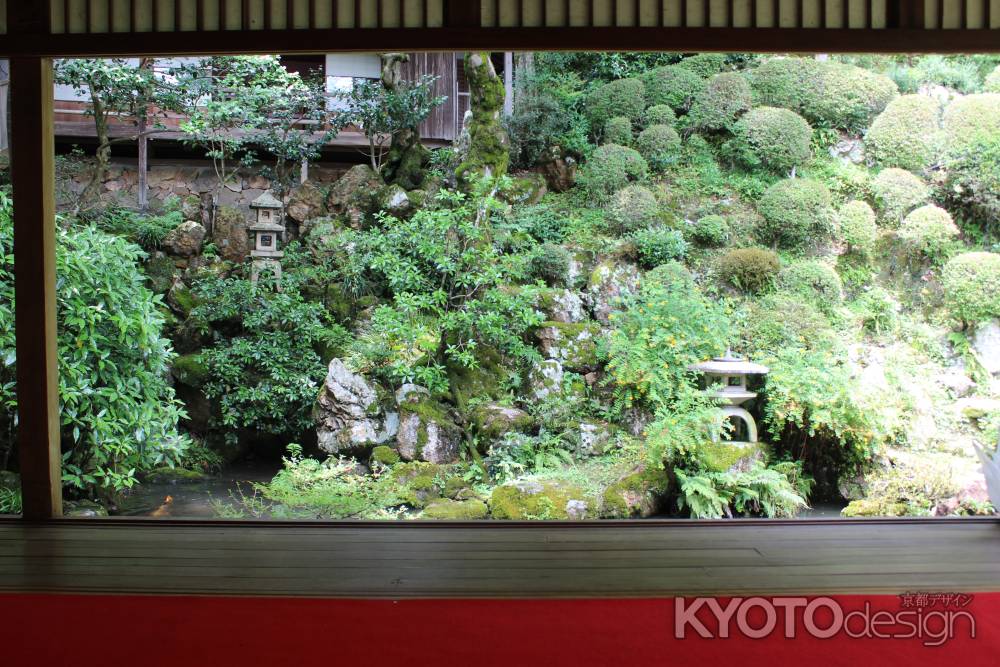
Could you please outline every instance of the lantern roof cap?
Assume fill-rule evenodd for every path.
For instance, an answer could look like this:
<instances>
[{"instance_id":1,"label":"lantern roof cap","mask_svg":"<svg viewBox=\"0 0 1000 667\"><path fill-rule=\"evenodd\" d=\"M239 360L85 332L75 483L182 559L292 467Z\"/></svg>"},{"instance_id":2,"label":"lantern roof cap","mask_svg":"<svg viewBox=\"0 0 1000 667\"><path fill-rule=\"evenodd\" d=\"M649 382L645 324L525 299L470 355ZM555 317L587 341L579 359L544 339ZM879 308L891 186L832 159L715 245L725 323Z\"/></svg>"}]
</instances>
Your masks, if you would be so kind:
<instances>
[{"instance_id":1,"label":"lantern roof cap","mask_svg":"<svg viewBox=\"0 0 1000 667\"><path fill-rule=\"evenodd\" d=\"M284 226L278 223L258 222L253 222L248 225L248 229L251 231L278 232L284 232L285 230Z\"/></svg>"},{"instance_id":2,"label":"lantern roof cap","mask_svg":"<svg viewBox=\"0 0 1000 667\"><path fill-rule=\"evenodd\" d=\"M731 350L727 350L726 355L689 366L689 370L715 375L727 375L731 376L746 375L763 375L769 373L769 368L760 364L750 362L733 354Z\"/></svg>"},{"instance_id":3,"label":"lantern roof cap","mask_svg":"<svg viewBox=\"0 0 1000 667\"><path fill-rule=\"evenodd\" d=\"M270 191L265 191L249 204L250 208L279 209L283 208L282 203L274 197Z\"/></svg>"}]
</instances>

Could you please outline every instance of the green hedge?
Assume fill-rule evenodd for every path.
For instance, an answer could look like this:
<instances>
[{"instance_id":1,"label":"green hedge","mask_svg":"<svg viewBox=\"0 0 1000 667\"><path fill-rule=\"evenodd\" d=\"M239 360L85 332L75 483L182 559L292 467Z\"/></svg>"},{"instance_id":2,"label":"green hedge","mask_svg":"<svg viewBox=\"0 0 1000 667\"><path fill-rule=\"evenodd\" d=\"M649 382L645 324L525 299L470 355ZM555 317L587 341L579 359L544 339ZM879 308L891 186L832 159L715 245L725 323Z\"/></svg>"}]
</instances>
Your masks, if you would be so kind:
<instances>
[{"instance_id":1,"label":"green hedge","mask_svg":"<svg viewBox=\"0 0 1000 667\"><path fill-rule=\"evenodd\" d=\"M752 169L760 167L777 172L786 172L808 161L811 156L812 129L804 118L791 110L772 107L760 107L747 112L733 127L733 138L726 144L726 149L734 159Z\"/></svg>"},{"instance_id":2,"label":"green hedge","mask_svg":"<svg viewBox=\"0 0 1000 667\"><path fill-rule=\"evenodd\" d=\"M918 172L931 164L936 155L940 140L940 121L941 107L937 100L923 95L906 95L893 100L875 120L865 136L866 155L876 166L900 168Z\"/></svg>"},{"instance_id":3,"label":"green hedge","mask_svg":"<svg viewBox=\"0 0 1000 667\"><path fill-rule=\"evenodd\" d=\"M757 209L762 218L757 227L757 236L761 242L791 249L801 249L810 242L820 241L829 237L833 222L832 202L830 193L824 184L816 180L796 178L779 181L767 189L758 203Z\"/></svg>"}]
</instances>

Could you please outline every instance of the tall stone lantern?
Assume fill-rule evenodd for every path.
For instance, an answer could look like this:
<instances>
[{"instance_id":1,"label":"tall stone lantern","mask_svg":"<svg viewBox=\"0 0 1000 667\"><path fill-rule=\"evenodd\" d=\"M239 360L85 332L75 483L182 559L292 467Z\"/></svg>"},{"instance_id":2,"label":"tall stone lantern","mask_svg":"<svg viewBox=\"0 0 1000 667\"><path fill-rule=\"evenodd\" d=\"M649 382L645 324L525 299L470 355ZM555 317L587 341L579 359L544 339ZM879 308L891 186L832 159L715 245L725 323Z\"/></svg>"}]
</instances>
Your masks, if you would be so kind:
<instances>
[{"instance_id":1,"label":"tall stone lantern","mask_svg":"<svg viewBox=\"0 0 1000 667\"><path fill-rule=\"evenodd\" d=\"M262 272L269 271L273 273L280 287L281 273L280 257L284 257L279 245L284 242L285 228L283 221L283 205L268 190L249 204L252 218L247 226L251 236L251 255L252 259L251 282L256 285Z\"/></svg>"},{"instance_id":2,"label":"tall stone lantern","mask_svg":"<svg viewBox=\"0 0 1000 667\"><path fill-rule=\"evenodd\" d=\"M757 426L753 417L742 405L758 395L747 389L747 377L754 375L766 375L770 370L765 366L734 356L730 350L724 356L690 366L689 369L704 374L707 387L706 393L713 398L721 399L724 404L719 407L721 421L732 420L744 424L741 430L738 425L734 438L723 441L717 433L713 434L713 440L724 446L725 452L716 452L717 457L731 464L723 467L745 469L760 455Z\"/></svg>"}]
</instances>

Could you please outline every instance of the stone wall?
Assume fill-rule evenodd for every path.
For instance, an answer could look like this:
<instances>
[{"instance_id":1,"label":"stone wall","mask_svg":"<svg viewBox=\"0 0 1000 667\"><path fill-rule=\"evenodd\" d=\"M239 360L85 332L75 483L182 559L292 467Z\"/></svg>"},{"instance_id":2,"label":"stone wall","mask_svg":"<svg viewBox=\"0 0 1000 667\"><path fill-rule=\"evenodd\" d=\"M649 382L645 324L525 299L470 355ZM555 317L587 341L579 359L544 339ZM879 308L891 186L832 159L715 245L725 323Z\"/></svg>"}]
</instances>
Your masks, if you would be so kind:
<instances>
[{"instance_id":1,"label":"stone wall","mask_svg":"<svg viewBox=\"0 0 1000 667\"><path fill-rule=\"evenodd\" d=\"M171 196L185 198L191 195L200 196L215 190L218 182L212 164L205 162L186 160L169 161L164 160L151 163L147 179L150 206L154 211ZM137 208L138 172L134 161L118 160L113 162L102 185L101 197L104 202L116 202L128 208ZM245 212L249 212L249 204L271 186L270 181L252 170L240 174L222 189L219 195L219 205L239 208ZM89 181L89 170L80 169L70 173L61 175L57 187L60 208L70 208ZM309 166L309 181L322 188L337 180L350 168L351 164L325 163Z\"/></svg>"}]
</instances>

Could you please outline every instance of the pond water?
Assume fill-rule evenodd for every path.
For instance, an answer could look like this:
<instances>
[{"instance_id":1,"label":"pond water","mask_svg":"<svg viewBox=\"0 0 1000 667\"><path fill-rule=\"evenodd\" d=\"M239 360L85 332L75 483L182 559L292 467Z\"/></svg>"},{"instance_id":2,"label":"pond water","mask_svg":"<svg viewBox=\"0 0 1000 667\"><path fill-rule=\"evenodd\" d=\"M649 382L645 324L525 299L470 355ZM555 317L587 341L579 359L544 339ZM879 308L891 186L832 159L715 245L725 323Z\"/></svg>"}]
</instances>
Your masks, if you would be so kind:
<instances>
[{"instance_id":1,"label":"pond water","mask_svg":"<svg viewBox=\"0 0 1000 667\"><path fill-rule=\"evenodd\" d=\"M128 516L150 516L160 518L219 518L219 504L232 505L237 504L235 499L252 494L253 483L270 481L280 468L280 463L271 461L248 461L234 464L224 469L220 474L198 481L175 481L146 483L136 486L132 493L121 503L119 515Z\"/></svg>"}]
</instances>

